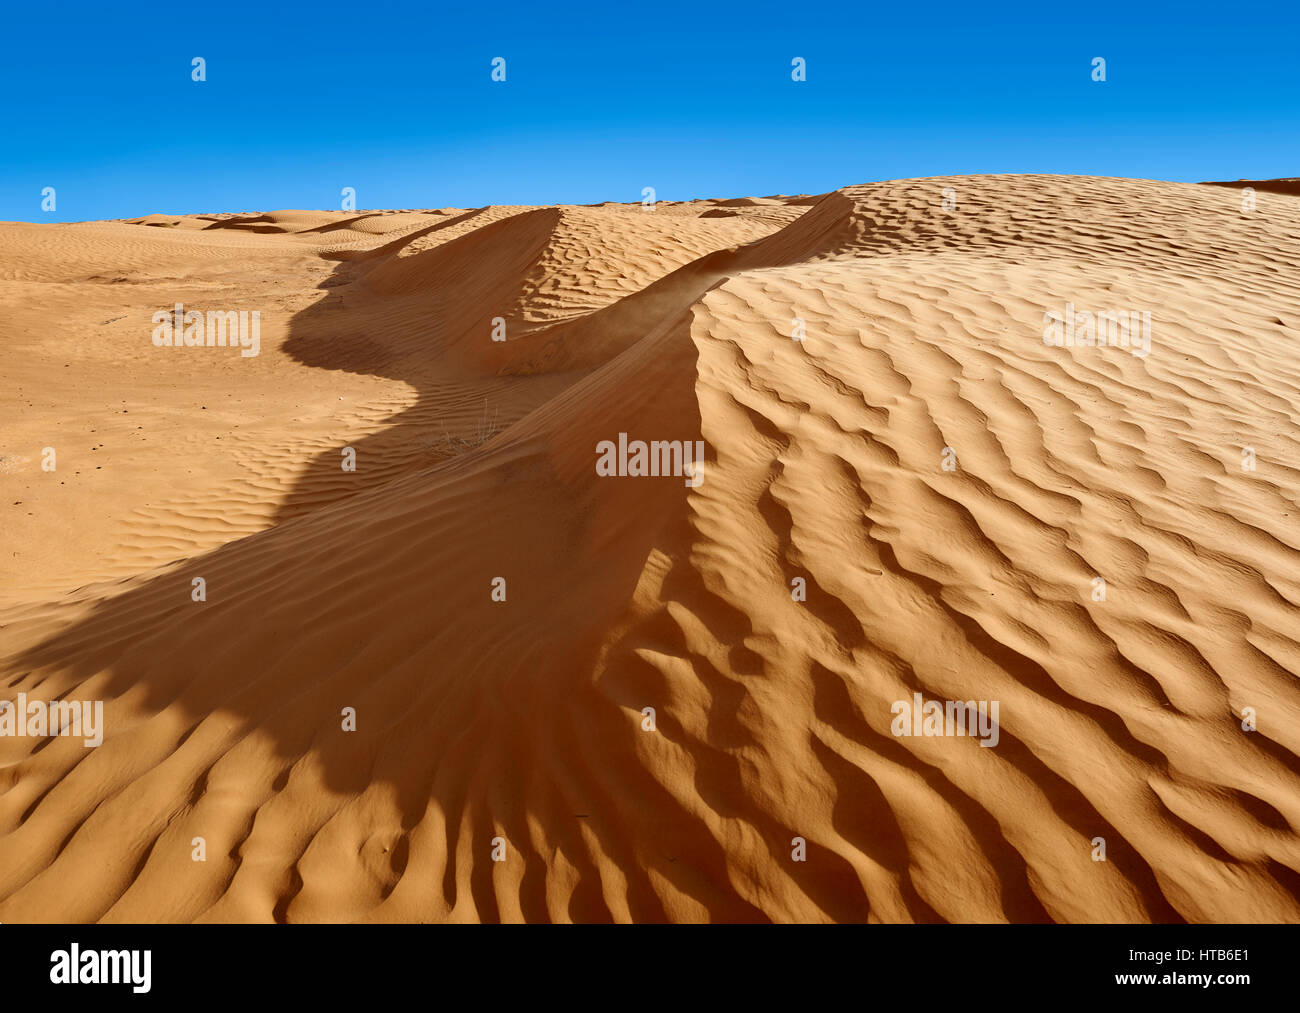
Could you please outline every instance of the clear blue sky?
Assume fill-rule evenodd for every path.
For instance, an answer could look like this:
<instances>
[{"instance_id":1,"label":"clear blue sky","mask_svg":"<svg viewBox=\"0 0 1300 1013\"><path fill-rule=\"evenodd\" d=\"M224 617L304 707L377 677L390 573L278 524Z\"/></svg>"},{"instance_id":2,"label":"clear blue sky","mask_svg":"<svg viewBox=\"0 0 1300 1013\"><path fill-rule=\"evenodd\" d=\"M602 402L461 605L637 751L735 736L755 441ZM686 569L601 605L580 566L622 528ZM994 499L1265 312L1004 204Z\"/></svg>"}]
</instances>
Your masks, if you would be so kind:
<instances>
[{"instance_id":1,"label":"clear blue sky","mask_svg":"<svg viewBox=\"0 0 1300 1013\"><path fill-rule=\"evenodd\" d=\"M62 221L172 213L338 207L343 186L356 188L358 209L637 201L645 185L664 199L816 192L887 178L997 172L1096 174L1191 181L1300 175L1300 4L1033 3L661 2L565 6L495 0L444 7L437 3L147 2L8 5L0 77L5 110L0 163L0 220ZM491 82L491 59L507 58L507 82ZM807 82L791 82L791 58L807 59ZM41 212L41 189L56 187L57 212ZM1108 60L1105 84L1090 80L1094 56ZM207 81L191 81L191 58L206 59Z\"/></svg>"}]
</instances>

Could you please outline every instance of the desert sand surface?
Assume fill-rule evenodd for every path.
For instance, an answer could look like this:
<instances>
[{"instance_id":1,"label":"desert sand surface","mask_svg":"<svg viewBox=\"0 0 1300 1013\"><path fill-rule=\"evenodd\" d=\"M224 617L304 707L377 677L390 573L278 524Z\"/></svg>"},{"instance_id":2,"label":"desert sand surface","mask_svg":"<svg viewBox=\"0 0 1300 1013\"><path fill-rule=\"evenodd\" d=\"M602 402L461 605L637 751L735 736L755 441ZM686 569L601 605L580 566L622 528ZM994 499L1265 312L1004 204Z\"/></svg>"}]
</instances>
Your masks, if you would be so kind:
<instances>
[{"instance_id":1,"label":"desert sand surface","mask_svg":"<svg viewBox=\"0 0 1300 1013\"><path fill-rule=\"evenodd\" d=\"M172 215L66 225L0 224L0 700L104 701L104 740L0 735L0 921L1300 922L1300 196L1262 191L1253 211L1228 187L1104 178L993 175L881 182L820 195L596 206ZM153 346L151 315L174 306L261 312L261 351ZM627 439L703 441L706 460L695 478L597 475L597 445ZM1045 312L1149 311L1150 351L1044 343ZM998 702L999 739L895 734L893 706L922 700Z\"/></svg>"}]
</instances>

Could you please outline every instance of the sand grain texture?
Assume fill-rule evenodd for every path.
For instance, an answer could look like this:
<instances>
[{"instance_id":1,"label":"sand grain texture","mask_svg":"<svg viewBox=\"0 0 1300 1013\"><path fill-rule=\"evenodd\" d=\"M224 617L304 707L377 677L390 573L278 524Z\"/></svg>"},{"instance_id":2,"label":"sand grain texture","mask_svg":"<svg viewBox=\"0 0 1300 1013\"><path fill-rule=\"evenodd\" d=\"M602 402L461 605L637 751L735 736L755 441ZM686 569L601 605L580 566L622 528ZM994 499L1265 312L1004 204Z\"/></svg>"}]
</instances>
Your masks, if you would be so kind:
<instances>
[{"instance_id":1,"label":"sand grain texture","mask_svg":"<svg viewBox=\"0 0 1300 1013\"><path fill-rule=\"evenodd\" d=\"M104 700L108 733L95 750L69 738L0 738L0 921L1300 921L1300 197L1262 191L1251 214L1231 188L1097 178L999 176L881 182L822 195L621 206L187 215L56 226L0 224L0 511L0 698ZM172 305L262 311L262 354L151 346L150 314ZM1152 352L1045 346L1042 315L1069 302L1082 309L1149 309ZM596 443L618 437L705 441L704 480L596 477ZM926 700L998 700L1001 740L892 735L891 704L920 692ZM207 602L190 601L192 577L207 580ZM58 470L41 471L42 447L57 448ZM341 447L357 450L357 472L340 469ZM357 731L340 730L342 708L357 708ZM495 576L507 578L507 602L490 600Z\"/></svg>"}]
</instances>

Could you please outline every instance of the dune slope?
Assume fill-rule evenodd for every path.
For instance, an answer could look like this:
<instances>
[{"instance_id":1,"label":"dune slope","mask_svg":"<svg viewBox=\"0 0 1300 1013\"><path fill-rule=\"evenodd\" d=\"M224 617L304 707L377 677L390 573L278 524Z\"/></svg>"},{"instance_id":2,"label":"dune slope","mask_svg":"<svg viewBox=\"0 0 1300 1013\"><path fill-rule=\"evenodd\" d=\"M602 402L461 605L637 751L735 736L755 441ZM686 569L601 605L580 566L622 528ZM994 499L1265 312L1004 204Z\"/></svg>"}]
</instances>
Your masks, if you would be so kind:
<instances>
[{"instance_id":1,"label":"dune slope","mask_svg":"<svg viewBox=\"0 0 1300 1013\"><path fill-rule=\"evenodd\" d=\"M1252 213L1230 189L1118 179L1004 176L894 181L805 196L620 207L196 216L63 226L0 225L0 296L12 401L0 407L6 522L0 562L0 699L104 700L105 741L0 736L0 921L1300 921L1300 264L1300 197L1262 192ZM266 309L261 355L150 346L149 313L177 302ZM703 442L700 479L597 475L597 445L627 439ZM921 700L997 702L997 737L896 735L895 706ZM1148 313L1145 347L1045 344L1045 314ZM67 446L54 473L39 466L47 443Z\"/></svg>"}]
</instances>

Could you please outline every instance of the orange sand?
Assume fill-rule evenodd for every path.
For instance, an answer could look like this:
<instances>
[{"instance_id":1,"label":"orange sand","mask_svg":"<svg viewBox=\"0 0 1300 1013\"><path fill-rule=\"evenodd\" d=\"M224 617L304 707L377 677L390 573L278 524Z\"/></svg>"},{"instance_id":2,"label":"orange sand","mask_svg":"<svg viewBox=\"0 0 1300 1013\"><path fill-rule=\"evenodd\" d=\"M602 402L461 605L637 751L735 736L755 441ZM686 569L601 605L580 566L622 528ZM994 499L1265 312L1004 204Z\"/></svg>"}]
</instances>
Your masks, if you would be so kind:
<instances>
[{"instance_id":1,"label":"orange sand","mask_svg":"<svg viewBox=\"0 0 1300 1013\"><path fill-rule=\"evenodd\" d=\"M1263 192L1247 214L1235 189L1117 179L1007 176L893 181L807 197L620 206L182 216L64 225L0 224L0 699L104 700L105 741L0 736L0 921L934 921L1300 921L1300 197ZM152 346L151 315L174 305L261 311L261 352ZM1065 307L1150 310L1152 352L1044 345L1044 313ZM705 442L704 480L596 476L596 444L619 437ZM999 701L1000 741L893 735L891 706L923 699Z\"/></svg>"}]
</instances>

